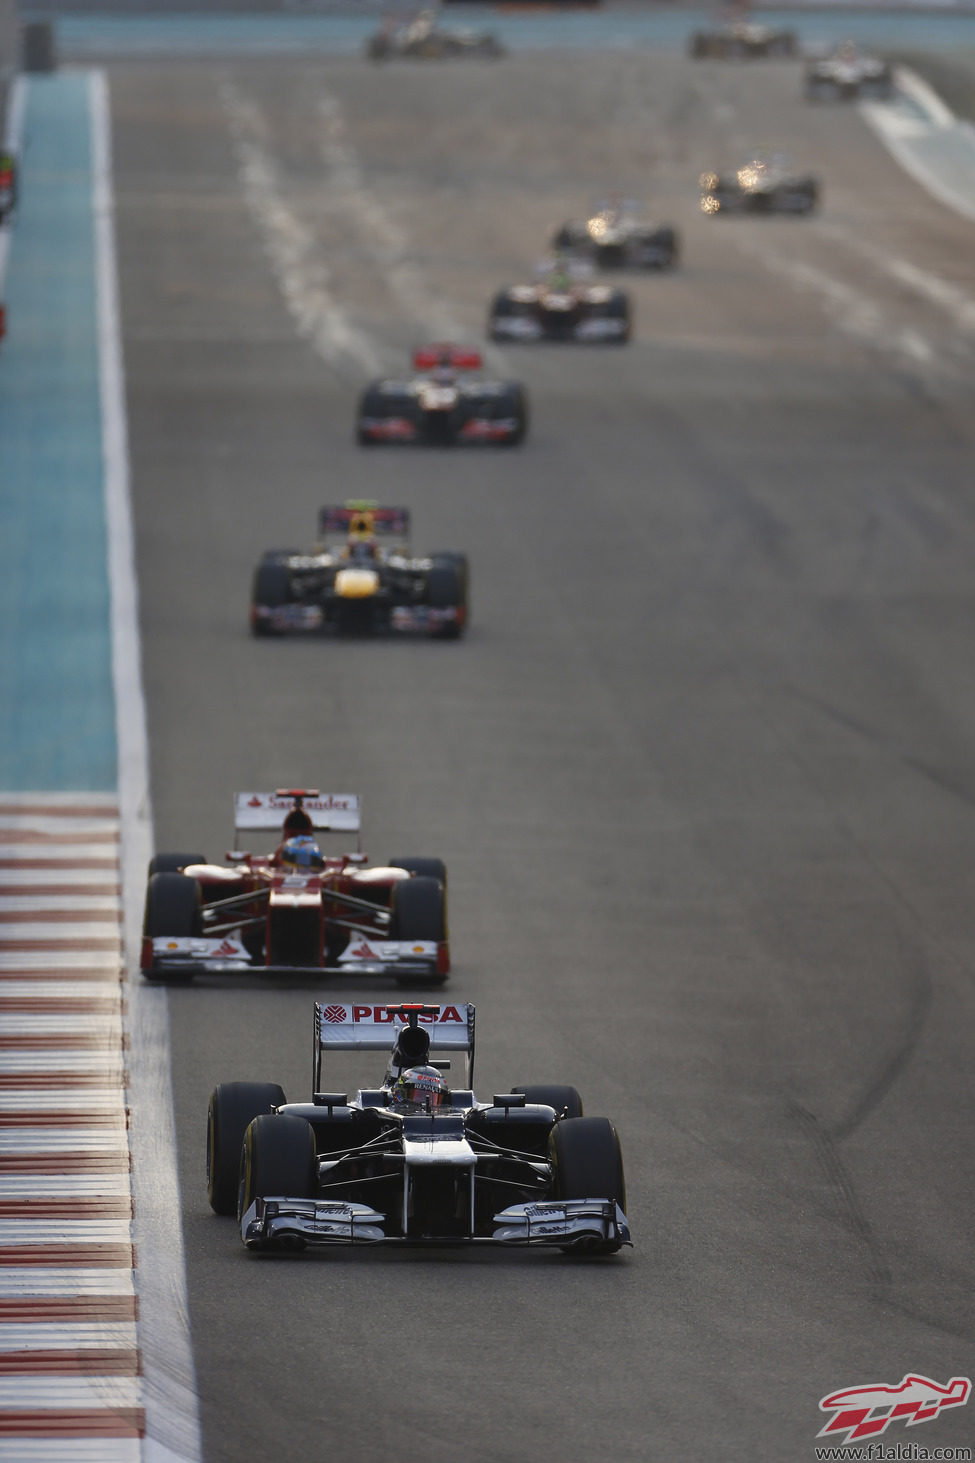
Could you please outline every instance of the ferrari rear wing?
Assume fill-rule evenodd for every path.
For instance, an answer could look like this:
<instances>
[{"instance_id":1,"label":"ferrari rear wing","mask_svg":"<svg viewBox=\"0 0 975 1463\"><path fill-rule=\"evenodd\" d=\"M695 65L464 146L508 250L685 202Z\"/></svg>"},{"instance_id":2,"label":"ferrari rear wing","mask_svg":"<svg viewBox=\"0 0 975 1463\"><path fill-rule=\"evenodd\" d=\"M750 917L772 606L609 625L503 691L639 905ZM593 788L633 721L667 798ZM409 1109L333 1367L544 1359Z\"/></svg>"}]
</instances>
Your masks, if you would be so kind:
<instances>
[{"instance_id":1,"label":"ferrari rear wing","mask_svg":"<svg viewBox=\"0 0 975 1463\"><path fill-rule=\"evenodd\" d=\"M361 824L361 797L356 794L336 794L320 793L315 789L303 790L278 789L274 792L261 793L239 792L234 795L235 832L260 830L281 832L285 819L289 813L298 808L306 813L315 831L358 832Z\"/></svg>"},{"instance_id":2,"label":"ferrari rear wing","mask_svg":"<svg viewBox=\"0 0 975 1463\"><path fill-rule=\"evenodd\" d=\"M392 1005L349 1004L316 1002L314 1013L314 1052L313 1093L322 1092L323 1053L327 1050L379 1050L392 1053L403 1026L419 1026L428 1035L431 1050L466 1052L466 1088L472 1088L475 1047L475 1007L469 1003L446 1005L411 1003Z\"/></svg>"},{"instance_id":3,"label":"ferrari rear wing","mask_svg":"<svg viewBox=\"0 0 975 1463\"><path fill-rule=\"evenodd\" d=\"M408 508L383 506L368 500L347 502L343 505L326 505L319 510L318 527L319 537L324 539L330 534L342 533L369 537L375 535L408 537L410 530L410 512Z\"/></svg>"}]
</instances>

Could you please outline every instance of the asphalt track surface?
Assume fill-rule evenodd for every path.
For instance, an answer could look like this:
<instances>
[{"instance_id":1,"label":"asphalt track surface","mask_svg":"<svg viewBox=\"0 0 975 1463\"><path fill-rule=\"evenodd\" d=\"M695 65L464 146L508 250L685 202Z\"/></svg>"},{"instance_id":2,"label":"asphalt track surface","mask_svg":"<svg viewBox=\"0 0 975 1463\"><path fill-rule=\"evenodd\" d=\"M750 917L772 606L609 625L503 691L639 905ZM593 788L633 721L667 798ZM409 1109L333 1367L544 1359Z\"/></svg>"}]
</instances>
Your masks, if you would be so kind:
<instances>
[{"instance_id":1,"label":"asphalt track surface","mask_svg":"<svg viewBox=\"0 0 975 1463\"><path fill-rule=\"evenodd\" d=\"M220 854L230 845L231 792L297 782L365 794L365 846L375 857L430 852L448 861L455 970L447 992L479 1006L478 1091L529 1081L571 1081L622 1133L635 1249L607 1263L574 1263L544 1253L339 1251L283 1261L254 1260L206 1205L203 1168L206 1098L215 1081L264 1077L308 1093L313 984L271 988L254 978L200 980L168 997L187 1265L207 1463L434 1456L445 1461L787 1459L811 1456L824 1393L919 1373L941 1382L971 1372L975 899L972 414L975 350L970 228L904 177L852 108L803 106L796 65L693 65L671 54L547 54L482 65L369 67L357 59L112 64L115 187L157 845ZM535 409L530 439L518 452L360 451L352 441L353 403L366 376L430 335L479 339L490 291L525 274L555 226L610 186L647 198L686 241L679 273L631 280L638 329L627 348L509 347L491 359L527 382ZM317 506L355 495L411 506L418 548L467 548L473 560L473 626L461 644L251 641L245 628L249 573L262 548L311 542ZM814 219L708 220L696 210L696 174L767 138L823 174L824 208ZM908 1436L941 1447L973 1443L970 1408ZM329 989L380 1001L391 991L378 983Z\"/></svg>"}]
</instances>

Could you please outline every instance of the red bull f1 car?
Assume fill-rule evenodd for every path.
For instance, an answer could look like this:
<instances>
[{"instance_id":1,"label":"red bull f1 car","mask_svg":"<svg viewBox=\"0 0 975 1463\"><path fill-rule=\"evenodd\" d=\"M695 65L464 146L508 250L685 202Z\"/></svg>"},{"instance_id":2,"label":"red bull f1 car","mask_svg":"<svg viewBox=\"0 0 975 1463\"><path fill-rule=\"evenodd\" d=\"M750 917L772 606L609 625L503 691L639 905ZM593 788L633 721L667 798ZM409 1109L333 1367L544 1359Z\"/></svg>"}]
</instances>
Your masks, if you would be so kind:
<instances>
[{"instance_id":1,"label":"red bull f1 car","mask_svg":"<svg viewBox=\"0 0 975 1463\"><path fill-rule=\"evenodd\" d=\"M209 1203L218 1215L237 1215L243 1245L257 1253L292 1252L310 1247L358 1244L548 1246L575 1254L612 1254L631 1242L626 1213L623 1165L617 1131L606 1118L584 1116L579 1092L569 1085L524 1085L480 1103L472 1091L476 1014L471 1004L377 1006L344 1002L315 1004L313 1094L309 1102L289 1103L277 1084L237 1082L219 1085L211 1095L208 1119L207 1175ZM381 1085L354 1092L327 1090L323 1075L324 1052L385 1050L389 1062ZM466 1054L462 1086L451 1088L443 1074L451 1062L432 1059L433 1050Z\"/></svg>"},{"instance_id":2,"label":"red bull f1 car","mask_svg":"<svg viewBox=\"0 0 975 1463\"><path fill-rule=\"evenodd\" d=\"M327 633L357 635L412 634L444 639L460 638L467 626L469 569L466 554L445 551L418 557L408 547L410 516L406 508L354 502L320 509L318 546L310 550L267 550L253 575L250 614L251 631L255 636L277 636L294 633ZM328 544L329 536L343 534L344 544ZM387 547L380 540L391 538L399 541Z\"/></svg>"},{"instance_id":3,"label":"red bull f1 car","mask_svg":"<svg viewBox=\"0 0 975 1463\"><path fill-rule=\"evenodd\" d=\"M489 309L488 332L492 339L516 342L544 340L623 344L631 338L631 307L629 297L622 289L592 282L584 271L565 262L545 271L537 282L507 287L496 294Z\"/></svg>"},{"instance_id":4,"label":"red bull f1 car","mask_svg":"<svg viewBox=\"0 0 975 1463\"><path fill-rule=\"evenodd\" d=\"M235 845L241 832L277 830L280 841L272 852L260 855L233 849L219 865L196 853L162 853L150 861L145 908L141 962L142 974L151 981L188 982L195 974L255 971L265 976L389 975L399 982L444 982L450 968L446 908L446 870L441 859L397 856L384 865L371 865L360 850L326 856L317 840L319 832L359 834L362 800L353 794L323 794L311 789L284 789L271 793L238 793L235 797Z\"/></svg>"},{"instance_id":5,"label":"red bull f1 car","mask_svg":"<svg viewBox=\"0 0 975 1463\"><path fill-rule=\"evenodd\" d=\"M563 224L553 237L553 248L567 251L575 257L586 259L600 269L636 268L643 269L666 269L676 266L679 252L678 238L675 229L669 225L652 226L647 223L636 203L629 199L611 200L597 203L586 219Z\"/></svg>"},{"instance_id":6,"label":"red bull f1 car","mask_svg":"<svg viewBox=\"0 0 975 1463\"><path fill-rule=\"evenodd\" d=\"M413 364L417 374L405 379L385 379L371 382L360 400L356 428L359 444L486 445L513 446L522 443L529 423L525 388L518 382L492 380L464 374L482 369L481 353L442 342L422 347L414 353Z\"/></svg>"}]
</instances>

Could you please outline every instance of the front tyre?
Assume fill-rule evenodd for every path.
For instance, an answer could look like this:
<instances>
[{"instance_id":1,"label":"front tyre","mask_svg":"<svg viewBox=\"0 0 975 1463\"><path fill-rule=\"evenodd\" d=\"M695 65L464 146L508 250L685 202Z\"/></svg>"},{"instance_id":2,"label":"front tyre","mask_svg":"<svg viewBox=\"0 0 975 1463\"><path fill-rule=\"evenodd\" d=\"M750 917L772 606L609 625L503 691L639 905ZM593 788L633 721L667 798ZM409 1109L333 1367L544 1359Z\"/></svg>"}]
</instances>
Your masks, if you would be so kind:
<instances>
[{"instance_id":1,"label":"front tyre","mask_svg":"<svg viewBox=\"0 0 975 1463\"><path fill-rule=\"evenodd\" d=\"M305 1199L314 1198L317 1187L315 1140L312 1126L302 1118L284 1114L265 1113L255 1117L245 1131L240 1162L237 1216L239 1222L257 1197L274 1197Z\"/></svg>"},{"instance_id":2,"label":"front tyre","mask_svg":"<svg viewBox=\"0 0 975 1463\"><path fill-rule=\"evenodd\" d=\"M247 1128L254 1118L284 1104L287 1099L280 1085L268 1083L237 1082L221 1084L214 1089L210 1097L207 1126L207 1189L210 1206L217 1215L234 1216L237 1207L242 1145Z\"/></svg>"},{"instance_id":3,"label":"front tyre","mask_svg":"<svg viewBox=\"0 0 975 1463\"><path fill-rule=\"evenodd\" d=\"M558 1122L553 1129L550 1144L550 1159L553 1165L556 1197L562 1199L609 1199L625 1212L625 1185L622 1158L618 1134L608 1119L599 1117L579 1117ZM618 1242L609 1241L602 1247L603 1253L613 1253L621 1247Z\"/></svg>"}]
</instances>

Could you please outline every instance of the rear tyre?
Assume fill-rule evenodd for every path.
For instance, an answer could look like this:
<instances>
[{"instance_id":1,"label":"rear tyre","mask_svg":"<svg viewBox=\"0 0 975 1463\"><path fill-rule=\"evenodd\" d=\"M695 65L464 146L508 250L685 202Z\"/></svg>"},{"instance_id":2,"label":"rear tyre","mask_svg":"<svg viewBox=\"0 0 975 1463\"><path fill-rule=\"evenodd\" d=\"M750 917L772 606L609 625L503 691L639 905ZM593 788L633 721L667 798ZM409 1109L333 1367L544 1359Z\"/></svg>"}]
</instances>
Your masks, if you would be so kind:
<instances>
[{"instance_id":1,"label":"rear tyre","mask_svg":"<svg viewBox=\"0 0 975 1463\"><path fill-rule=\"evenodd\" d=\"M615 1129L608 1119L597 1117L580 1117L563 1121L555 1125L552 1133L550 1156L554 1166L556 1197L563 1199L602 1198L612 1200L625 1212L625 1183L619 1139ZM621 1247L618 1243L610 1242L600 1248L605 1253L613 1253Z\"/></svg>"},{"instance_id":2,"label":"rear tyre","mask_svg":"<svg viewBox=\"0 0 975 1463\"><path fill-rule=\"evenodd\" d=\"M147 885L143 930L144 937L196 938L202 934L201 890L198 881L176 872L159 872L151 875ZM159 973L150 968L142 971L148 980L161 980L176 984L185 984L192 980L192 972L170 969Z\"/></svg>"},{"instance_id":3,"label":"rear tyre","mask_svg":"<svg viewBox=\"0 0 975 1463\"><path fill-rule=\"evenodd\" d=\"M256 1198L274 1196L303 1199L314 1198L317 1187L315 1141L312 1126L301 1117L268 1113L256 1116L245 1131L240 1162L237 1216L239 1222Z\"/></svg>"},{"instance_id":4,"label":"rear tyre","mask_svg":"<svg viewBox=\"0 0 975 1463\"><path fill-rule=\"evenodd\" d=\"M404 857L395 855L388 860L388 867L404 869L413 874L436 880L446 888L447 884L447 873L444 861L438 858L415 856Z\"/></svg>"},{"instance_id":5,"label":"rear tyre","mask_svg":"<svg viewBox=\"0 0 975 1463\"><path fill-rule=\"evenodd\" d=\"M155 855L150 861L148 868L148 877L151 878L154 874L163 873L181 872L187 866L206 862L205 854L189 853L164 853Z\"/></svg>"},{"instance_id":6,"label":"rear tyre","mask_svg":"<svg viewBox=\"0 0 975 1463\"><path fill-rule=\"evenodd\" d=\"M254 1118L284 1104L286 1099L282 1088L276 1084L238 1082L218 1085L211 1094L208 1113L207 1134L207 1188L210 1207L219 1215L231 1216L236 1213L243 1141L246 1130Z\"/></svg>"},{"instance_id":7,"label":"rear tyre","mask_svg":"<svg viewBox=\"0 0 975 1463\"><path fill-rule=\"evenodd\" d=\"M511 1089L512 1094L523 1093L527 1103L547 1105L555 1110L557 1117L564 1115L564 1121L583 1117L583 1104L580 1094L574 1086L553 1084L549 1085L537 1084L516 1086Z\"/></svg>"}]
</instances>

